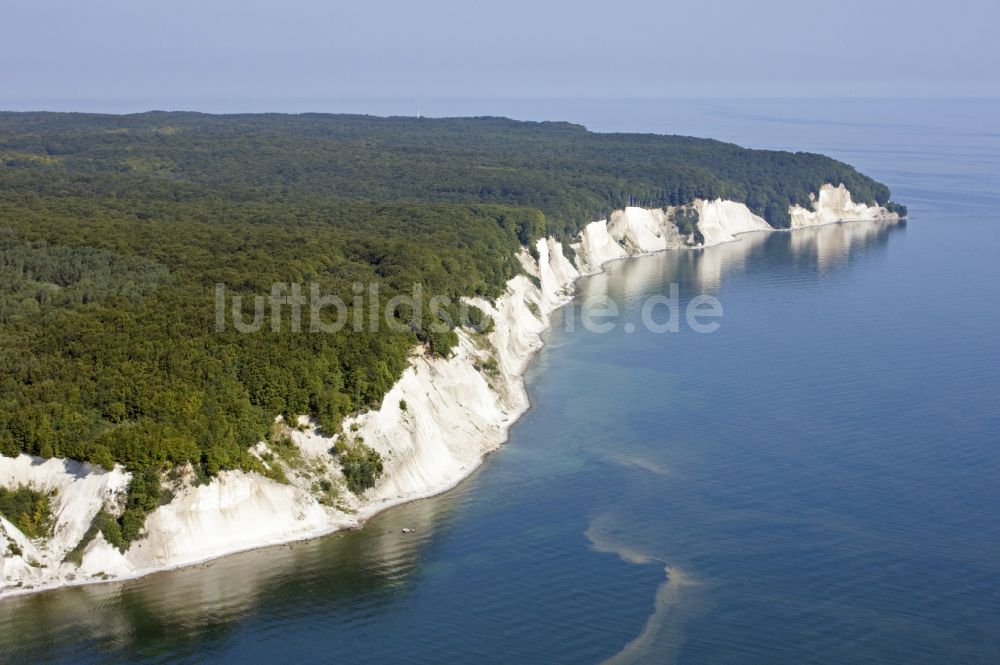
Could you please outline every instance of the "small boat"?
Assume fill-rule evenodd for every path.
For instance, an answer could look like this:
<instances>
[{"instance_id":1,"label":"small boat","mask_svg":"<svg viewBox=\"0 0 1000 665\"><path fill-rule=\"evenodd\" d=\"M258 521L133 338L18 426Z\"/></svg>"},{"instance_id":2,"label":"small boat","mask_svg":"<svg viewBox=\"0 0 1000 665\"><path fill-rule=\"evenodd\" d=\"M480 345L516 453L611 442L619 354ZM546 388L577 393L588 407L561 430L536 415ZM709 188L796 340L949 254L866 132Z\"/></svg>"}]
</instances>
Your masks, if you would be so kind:
<instances>
[{"instance_id":1,"label":"small boat","mask_svg":"<svg viewBox=\"0 0 1000 665\"><path fill-rule=\"evenodd\" d=\"M405 528L402 528L402 533L407 533L405 534L411 533L415 531L415 529L407 527L403 527Z\"/></svg>"}]
</instances>

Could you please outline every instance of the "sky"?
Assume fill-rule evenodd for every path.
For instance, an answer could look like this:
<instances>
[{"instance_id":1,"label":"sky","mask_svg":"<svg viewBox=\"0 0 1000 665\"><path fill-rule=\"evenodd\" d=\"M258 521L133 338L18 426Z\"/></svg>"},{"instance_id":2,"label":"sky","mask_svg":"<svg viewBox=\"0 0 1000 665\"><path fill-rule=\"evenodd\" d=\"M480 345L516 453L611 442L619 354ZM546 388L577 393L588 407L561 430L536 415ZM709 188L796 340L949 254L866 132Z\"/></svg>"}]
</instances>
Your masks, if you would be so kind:
<instances>
[{"instance_id":1,"label":"sky","mask_svg":"<svg viewBox=\"0 0 1000 665\"><path fill-rule=\"evenodd\" d=\"M995 36L1000 10L997 0L795 2L788 0L651 2L619 0L561 2L424 0L352 2L309 0L6 0L0 14L0 109L92 110L126 100L163 108L196 108L207 100L225 100L236 107L246 100L397 98L550 98L852 96L1000 96L1000 41Z\"/></svg>"}]
</instances>

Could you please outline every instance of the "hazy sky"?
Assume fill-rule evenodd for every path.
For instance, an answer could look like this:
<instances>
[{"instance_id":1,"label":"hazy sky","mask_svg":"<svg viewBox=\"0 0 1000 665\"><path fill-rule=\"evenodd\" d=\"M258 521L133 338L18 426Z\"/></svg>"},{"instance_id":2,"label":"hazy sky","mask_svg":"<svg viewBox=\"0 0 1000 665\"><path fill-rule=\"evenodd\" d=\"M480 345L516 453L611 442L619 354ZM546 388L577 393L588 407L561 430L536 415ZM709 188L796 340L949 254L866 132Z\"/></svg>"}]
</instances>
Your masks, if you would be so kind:
<instances>
[{"instance_id":1,"label":"hazy sky","mask_svg":"<svg viewBox=\"0 0 1000 665\"><path fill-rule=\"evenodd\" d=\"M310 0L15 0L4 3L0 29L0 108L41 107L65 100L151 99L192 106L191 100L389 97L576 97L741 96L1000 95L1000 42L995 35L1000 17L998 1L894 2L845 0L816 3L785 0L652 2L612 0L567 2L415 0L404 2L346 2Z\"/></svg>"}]
</instances>

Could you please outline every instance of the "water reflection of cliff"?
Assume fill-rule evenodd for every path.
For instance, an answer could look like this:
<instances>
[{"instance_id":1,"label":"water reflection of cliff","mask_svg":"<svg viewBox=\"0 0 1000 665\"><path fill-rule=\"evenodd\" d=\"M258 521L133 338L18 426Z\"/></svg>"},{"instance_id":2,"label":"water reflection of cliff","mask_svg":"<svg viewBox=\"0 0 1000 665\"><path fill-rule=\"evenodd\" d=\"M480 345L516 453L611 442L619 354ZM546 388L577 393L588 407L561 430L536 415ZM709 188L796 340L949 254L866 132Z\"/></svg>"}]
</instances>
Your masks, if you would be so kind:
<instances>
[{"instance_id":1,"label":"water reflection of cliff","mask_svg":"<svg viewBox=\"0 0 1000 665\"><path fill-rule=\"evenodd\" d=\"M627 260L609 264L607 272L591 277L581 285L582 297L606 293L628 308L653 292L663 291L664 285L676 282L682 286L681 299L703 293L717 293L727 275L743 271L751 264L755 273L766 274L771 267L785 269L790 263L822 273L846 267L853 261L862 260L867 252L886 248L890 235L905 228L905 221L886 221L882 222L854 222L825 225L786 233L762 232L743 234L738 241L699 250L672 250L636 260Z\"/></svg>"},{"instance_id":2,"label":"water reflection of cliff","mask_svg":"<svg viewBox=\"0 0 1000 665\"><path fill-rule=\"evenodd\" d=\"M0 609L0 661L42 662L80 654L82 644L90 644L97 652L142 650L136 657L149 657L168 647L172 653L209 650L212 642L223 638L249 615L265 613L279 620L302 613L302 599L308 597L309 612L353 612L382 605L399 593L418 565L423 550L433 537L435 529L447 523L457 497L446 495L405 505L376 517L363 530L338 533L321 539L236 554L198 566L155 574L134 581L70 588L5 600ZM44 641L38 641L35 626L46 626ZM414 530L403 534L403 527Z\"/></svg>"},{"instance_id":3,"label":"water reflection of cliff","mask_svg":"<svg viewBox=\"0 0 1000 665\"><path fill-rule=\"evenodd\" d=\"M845 264L855 251L864 248L877 248L887 244L889 236L894 232L904 229L906 225L905 221L859 222L833 224L816 227L805 232L798 231L787 234L791 253L795 256L809 257L814 260L818 269L824 272Z\"/></svg>"}]
</instances>

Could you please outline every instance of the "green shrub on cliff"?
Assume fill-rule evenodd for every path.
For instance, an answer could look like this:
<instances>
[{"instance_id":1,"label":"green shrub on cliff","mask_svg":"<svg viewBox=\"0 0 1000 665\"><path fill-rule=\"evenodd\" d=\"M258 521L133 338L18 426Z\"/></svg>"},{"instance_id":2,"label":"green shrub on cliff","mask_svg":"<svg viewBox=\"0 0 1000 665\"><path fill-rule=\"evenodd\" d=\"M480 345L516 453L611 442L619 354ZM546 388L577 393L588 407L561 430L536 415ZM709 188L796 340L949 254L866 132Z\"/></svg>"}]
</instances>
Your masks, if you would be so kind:
<instances>
[{"instance_id":1,"label":"green shrub on cliff","mask_svg":"<svg viewBox=\"0 0 1000 665\"><path fill-rule=\"evenodd\" d=\"M675 215L674 222L682 236L692 237L694 244L704 244L704 237L698 227L699 216L697 210L685 207L678 210Z\"/></svg>"},{"instance_id":2,"label":"green shrub on cliff","mask_svg":"<svg viewBox=\"0 0 1000 665\"><path fill-rule=\"evenodd\" d=\"M349 490L359 495L366 490L374 486L384 469L383 460L379 452L358 441L335 450L341 451L336 454Z\"/></svg>"},{"instance_id":3,"label":"green shrub on cliff","mask_svg":"<svg viewBox=\"0 0 1000 665\"><path fill-rule=\"evenodd\" d=\"M48 494L28 486L21 485L15 489L0 487L0 513L30 539L46 535L52 527L53 519L50 506L50 498Z\"/></svg>"}]
</instances>

